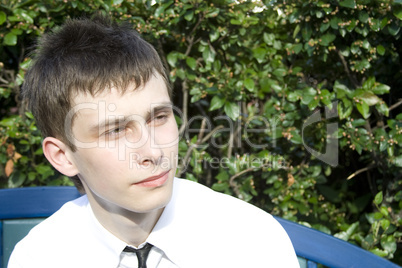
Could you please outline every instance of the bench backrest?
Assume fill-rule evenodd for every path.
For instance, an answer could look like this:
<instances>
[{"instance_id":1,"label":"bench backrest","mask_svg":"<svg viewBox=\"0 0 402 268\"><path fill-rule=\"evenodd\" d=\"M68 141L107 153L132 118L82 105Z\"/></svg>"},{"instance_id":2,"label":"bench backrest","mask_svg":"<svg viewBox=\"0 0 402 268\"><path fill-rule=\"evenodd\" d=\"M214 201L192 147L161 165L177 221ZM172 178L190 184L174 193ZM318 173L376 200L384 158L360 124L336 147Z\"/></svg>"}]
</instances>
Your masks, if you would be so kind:
<instances>
[{"instance_id":1,"label":"bench backrest","mask_svg":"<svg viewBox=\"0 0 402 268\"><path fill-rule=\"evenodd\" d=\"M9 257L16 243L24 237L33 227L44 219L52 214L60 208L63 204L80 196L75 187L31 187L29 188L5 189L0 189L0 267L6 268Z\"/></svg>"},{"instance_id":2,"label":"bench backrest","mask_svg":"<svg viewBox=\"0 0 402 268\"><path fill-rule=\"evenodd\" d=\"M32 187L30 188L4 189L0 189L0 267L6 267L10 255L15 244L25 236L31 228L60 208L66 202L72 200L80 196L75 187ZM321 232L281 218L276 217L289 235L299 259L299 262L302 268L313 268L317 267L317 262L328 267L340 268L349 267L395 268L400 266L349 243Z\"/></svg>"}]
</instances>

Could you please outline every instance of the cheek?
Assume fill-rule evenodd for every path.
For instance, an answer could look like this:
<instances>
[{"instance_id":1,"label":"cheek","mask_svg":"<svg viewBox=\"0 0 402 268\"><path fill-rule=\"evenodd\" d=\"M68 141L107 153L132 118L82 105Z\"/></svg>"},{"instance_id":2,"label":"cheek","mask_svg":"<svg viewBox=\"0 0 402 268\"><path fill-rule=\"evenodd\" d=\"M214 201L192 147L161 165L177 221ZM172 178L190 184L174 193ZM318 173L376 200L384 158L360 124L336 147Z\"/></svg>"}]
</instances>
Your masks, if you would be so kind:
<instances>
[{"instance_id":1,"label":"cheek","mask_svg":"<svg viewBox=\"0 0 402 268\"><path fill-rule=\"evenodd\" d=\"M168 150L173 150L178 147L178 134L179 136L177 125L175 122L170 122L172 123L167 124L159 129L157 130L156 137L156 141L158 145L163 146L163 148L170 149Z\"/></svg>"},{"instance_id":2,"label":"cheek","mask_svg":"<svg viewBox=\"0 0 402 268\"><path fill-rule=\"evenodd\" d=\"M92 149L94 150L88 150L77 159L80 170L81 175L84 176L84 179L88 179L95 178L100 180L103 177L108 177L110 172L116 172L116 168L119 164L114 152L106 150Z\"/></svg>"}]
</instances>

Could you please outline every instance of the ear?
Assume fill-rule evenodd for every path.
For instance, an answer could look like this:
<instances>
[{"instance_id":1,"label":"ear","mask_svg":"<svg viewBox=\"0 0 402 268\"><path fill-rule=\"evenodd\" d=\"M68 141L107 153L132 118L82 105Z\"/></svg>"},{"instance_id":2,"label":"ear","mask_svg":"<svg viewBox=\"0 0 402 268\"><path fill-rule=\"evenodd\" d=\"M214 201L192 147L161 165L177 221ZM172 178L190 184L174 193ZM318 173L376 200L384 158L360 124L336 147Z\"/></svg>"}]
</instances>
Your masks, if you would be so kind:
<instances>
[{"instance_id":1,"label":"ear","mask_svg":"<svg viewBox=\"0 0 402 268\"><path fill-rule=\"evenodd\" d=\"M53 137L46 137L43 141L42 146L44 154L53 167L63 174L67 176L72 177L78 174L78 170L73 162L71 158L71 150L66 144L59 140Z\"/></svg>"}]
</instances>

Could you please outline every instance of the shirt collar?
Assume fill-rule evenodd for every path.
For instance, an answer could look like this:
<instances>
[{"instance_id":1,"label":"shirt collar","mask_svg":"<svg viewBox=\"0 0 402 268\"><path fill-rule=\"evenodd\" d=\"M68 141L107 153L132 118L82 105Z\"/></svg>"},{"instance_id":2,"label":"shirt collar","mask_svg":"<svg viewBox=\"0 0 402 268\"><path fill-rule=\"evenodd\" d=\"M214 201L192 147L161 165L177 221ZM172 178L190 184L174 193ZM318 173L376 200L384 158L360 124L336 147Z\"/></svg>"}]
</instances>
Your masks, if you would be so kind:
<instances>
[{"instance_id":1,"label":"shirt collar","mask_svg":"<svg viewBox=\"0 0 402 268\"><path fill-rule=\"evenodd\" d=\"M95 248L94 252L97 251L97 258L101 257L107 262L111 262L109 267L117 267L120 261L120 255L121 253L127 245L126 243L115 236L102 226L96 218L88 201L88 206L87 206L89 218L90 225L92 232L96 239L95 241L99 241L99 243L94 244L94 248Z\"/></svg>"},{"instance_id":2,"label":"shirt collar","mask_svg":"<svg viewBox=\"0 0 402 268\"><path fill-rule=\"evenodd\" d=\"M177 264L178 260L182 257L183 248L188 244L181 240L182 236L177 234L183 233L183 228L182 224L184 219L179 216L184 214L179 207L180 203L178 200L179 196L178 195L180 186L179 179L175 178L173 186L173 191L171 199L164 209L164 210L157 223L146 241L150 243L162 250L163 250L166 255L172 262Z\"/></svg>"},{"instance_id":3,"label":"shirt collar","mask_svg":"<svg viewBox=\"0 0 402 268\"><path fill-rule=\"evenodd\" d=\"M178 181L180 179L174 178L173 190L171 199L164 209L163 213L145 242L138 247L140 248L147 242L163 251L166 255L173 263L180 258L181 254L180 248L186 244L181 242L178 233L181 233L182 228L180 222L184 219L178 219L176 216L178 207L177 206L180 202L177 201L180 184ZM97 257L101 256L105 259L114 260L110 267L117 267L119 263L121 253L127 245L126 243L115 236L102 226L96 218L88 202L87 206L89 218L90 226L89 226L98 243L94 246L98 252Z\"/></svg>"}]
</instances>

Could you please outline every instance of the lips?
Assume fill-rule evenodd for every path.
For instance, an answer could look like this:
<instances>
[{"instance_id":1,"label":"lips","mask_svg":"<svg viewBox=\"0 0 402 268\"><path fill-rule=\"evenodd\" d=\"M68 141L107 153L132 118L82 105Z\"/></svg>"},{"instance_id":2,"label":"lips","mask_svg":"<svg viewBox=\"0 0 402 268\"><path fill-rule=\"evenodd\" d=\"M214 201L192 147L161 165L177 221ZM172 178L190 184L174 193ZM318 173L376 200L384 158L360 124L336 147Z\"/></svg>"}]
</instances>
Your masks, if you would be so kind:
<instances>
[{"instance_id":1,"label":"lips","mask_svg":"<svg viewBox=\"0 0 402 268\"><path fill-rule=\"evenodd\" d=\"M162 173L158 175L147 178L139 182L134 184L134 185L144 187L155 187L162 186L168 179L170 170L167 171Z\"/></svg>"}]
</instances>

